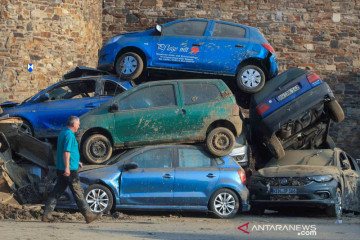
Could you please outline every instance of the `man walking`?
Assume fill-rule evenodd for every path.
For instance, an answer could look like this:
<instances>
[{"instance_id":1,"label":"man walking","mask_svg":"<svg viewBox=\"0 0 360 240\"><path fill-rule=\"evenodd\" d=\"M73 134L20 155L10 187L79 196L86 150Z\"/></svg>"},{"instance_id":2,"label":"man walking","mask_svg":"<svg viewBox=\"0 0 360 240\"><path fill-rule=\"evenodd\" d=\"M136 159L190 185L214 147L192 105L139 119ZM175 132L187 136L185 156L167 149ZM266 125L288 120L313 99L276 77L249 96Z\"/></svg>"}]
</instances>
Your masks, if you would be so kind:
<instances>
[{"instance_id":1,"label":"man walking","mask_svg":"<svg viewBox=\"0 0 360 240\"><path fill-rule=\"evenodd\" d=\"M57 182L53 190L49 196L46 202L42 221L47 222L53 221L53 218L51 214L55 207L57 201L63 194L67 186L69 186L79 209L85 218L86 222L89 223L97 219L102 214L96 214L92 213L90 208L84 198L84 194L82 189L78 172L79 167L82 168L82 164L80 161L80 155L77 142L75 135L80 125L80 121L78 117L72 115L67 122L67 128L62 131L58 136L57 147L56 167L57 171Z\"/></svg>"}]
</instances>

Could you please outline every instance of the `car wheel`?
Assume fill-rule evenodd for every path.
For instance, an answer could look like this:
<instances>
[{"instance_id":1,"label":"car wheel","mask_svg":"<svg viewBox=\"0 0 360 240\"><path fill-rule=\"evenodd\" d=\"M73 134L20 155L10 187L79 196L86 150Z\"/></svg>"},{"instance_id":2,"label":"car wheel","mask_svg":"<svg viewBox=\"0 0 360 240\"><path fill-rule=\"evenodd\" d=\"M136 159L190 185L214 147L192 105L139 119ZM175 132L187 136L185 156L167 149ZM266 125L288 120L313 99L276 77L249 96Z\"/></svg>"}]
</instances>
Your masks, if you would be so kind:
<instances>
[{"instance_id":1,"label":"car wheel","mask_svg":"<svg viewBox=\"0 0 360 240\"><path fill-rule=\"evenodd\" d=\"M238 87L244 92L250 93L254 93L258 92L264 87L265 83L265 75L262 69L254 65L246 65L238 71L237 76L236 74L236 79Z\"/></svg>"},{"instance_id":2,"label":"car wheel","mask_svg":"<svg viewBox=\"0 0 360 240\"><path fill-rule=\"evenodd\" d=\"M336 194L334 199L335 203L335 204L331 206L326 209L327 214L331 217L335 217L340 218L342 215L342 210L343 212L342 205L342 194L340 188L337 188Z\"/></svg>"},{"instance_id":3,"label":"car wheel","mask_svg":"<svg viewBox=\"0 0 360 240\"><path fill-rule=\"evenodd\" d=\"M265 208L264 208L257 206L251 206L250 211L251 214L256 215L263 215L265 211Z\"/></svg>"},{"instance_id":4,"label":"car wheel","mask_svg":"<svg viewBox=\"0 0 360 240\"><path fill-rule=\"evenodd\" d=\"M92 164L100 164L106 161L111 157L112 151L112 145L109 139L103 135L99 134L95 134L90 136L86 139L86 140L83 145L83 154L87 161Z\"/></svg>"},{"instance_id":5,"label":"car wheel","mask_svg":"<svg viewBox=\"0 0 360 240\"><path fill-rule=\"evenodd\" d=\"M143 71L144 67L144 63L141 57L137 54L133 52L128 52L123 54L117 59L115 67L116 72L120 77L121 78L125 80L133 80L139 77Z\"/></svg>"},{"instance_id":6,"label":"car wheel","mask_svg":"<svg viewBox=\"0 0 360 240\"><path fill-rule=\"evenodd\" d=\"M92 212L97 213L106 213L110 211L113 205L113 196L110 190L106 187L102 185L98 184L94 184L92 185L91 185L86 189L84 193L86 202L88 203L90 208Z\"/></svg>"},{"instance_id":7,"label":"car wheel","mask_svg":"<svg viewBox=\"0 0 360 240\"><path fill-rule=\"evenodd\" d=\"M223 188L218 190L211 196L210 201L210 209L217 217L222 218L231 218L235 216L239 209L239 205L240 205L238 196L232 190Z\"/></svg>"},{"instance_id":8,"label":"car wheel","mask_svg":"<svg viewBox=\"0 0 360 240\"><path fill-rule=\"evenodd\" d=\"M22 131L22 132L31 136L34 136L34 133L33 128L30 122L24 119L22 119L23 122L20 127L20 131Z\"/></svg>"},{"instance_id":9,"label":"car wheel","mask_svg":"<svg viewBox=\"0 0 360 240\"><path fill-rule=\"evenodd\" d=\"M326 102L325 105L329 113L331 119L335 122L340 122L344 120L344 114L343 110L340 105L337 101L338 100L331 100L330 102Z\"/></svg>"},{"instance_id":10,"label":"car wheel","mask_svg":"<svg viewBox=\"0 0 360 240\"><path fill-rule=\"evenodd\" d=\"M223 156L227 155L231 153L235 145L235 137L233 133L228 129L223 127L219 127L210 131L208 135L207 134L207 139L206 144L207 142L207 147L210 153L217 156Z\"/></svg>"},{"instance_id":11,"label":"car wheel","mask_svg":"<svg viewBox=\"0 0 360 240\"><path fill-rule=\"evenodd\" d=\"M283 147L280 141L276 135L274 133L271 138L269 140L268 144L268 148L273 156L277 159L280 159L284 157L285 156L285 152Z\"/></svg>"}]
</instances>

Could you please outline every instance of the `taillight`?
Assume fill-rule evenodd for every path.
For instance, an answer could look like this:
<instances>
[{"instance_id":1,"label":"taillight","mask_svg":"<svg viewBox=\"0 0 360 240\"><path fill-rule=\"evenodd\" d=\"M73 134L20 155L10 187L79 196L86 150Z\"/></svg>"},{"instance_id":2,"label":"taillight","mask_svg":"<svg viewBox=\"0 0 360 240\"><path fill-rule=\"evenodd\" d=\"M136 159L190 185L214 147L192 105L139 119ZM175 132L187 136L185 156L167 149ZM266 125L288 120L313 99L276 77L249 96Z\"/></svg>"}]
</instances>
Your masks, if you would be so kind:
<instances>
[{"instance_id":1,"label":"taillight","mask_svg":"<svg viewBox=\"0 0 360 240\"><path fill-rule=\"evenodd\" d=\"M246 182L246 176L244 171L238 171L239 176L242 183L245 184Z\"/></svg>"},{"instance_id":2,"label":"taillight","mask_svg":"<svg viewBox=\"0 0 360 240\"><path fill-rule=\"evenodd\" d=\"M317 74L313 73L311 73L307 75L308 82L311 84L312 83L320 79L320 78Z\"/></svg>"},{"instance_id":3,"label":"taillight","mask_svg":"<svg viewBox=\"0 0 360 240\"><path fill-rule=\"evenodd\" d=\"M239 116L239 110L240 112L239 107L238 105L234 105L232 109L232 115L235 116Z\"/></svg>"},{"instance_id":4,"label":"taillight","mask_svg":"<svg viewBox=\"0 0 360 240\"><path fill-rule=\"evenodd\" d=\"M256 108L256 110L259 116L260 116L268 110L270 109L270 105L269 107L266 103L263 103L259 104Z\"/></svg>"},{"instance_id":5,"label":"taillight","mask_svg":"<svg viewBox=\"0 0 360 240\"><path fill-rule=\"evenodd\" d=\"M273 48L270 44L264 43L261 45L266 49L272 53L274 53L275 52Z\"/></svg>"}]
</instances>

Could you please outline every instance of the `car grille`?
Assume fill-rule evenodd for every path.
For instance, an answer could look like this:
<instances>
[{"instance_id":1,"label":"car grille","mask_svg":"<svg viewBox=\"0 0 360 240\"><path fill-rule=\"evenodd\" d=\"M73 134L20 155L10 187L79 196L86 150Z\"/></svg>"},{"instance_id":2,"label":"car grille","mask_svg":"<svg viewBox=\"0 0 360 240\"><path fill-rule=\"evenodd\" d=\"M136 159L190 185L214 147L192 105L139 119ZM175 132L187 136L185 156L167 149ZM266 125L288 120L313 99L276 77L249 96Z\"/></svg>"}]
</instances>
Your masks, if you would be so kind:
<instances>
[{"instance_id":1,"label":"car grille","mask_svg":"<svg viewBox=\"0 0 360 240\"><path fill-rule=\"evenodd\" d=\"M271 184L269 185L272 186L303 186L308 184L312 181L305 177L274 177L270 178L267 178L267 183Z\"/></svg>"},{"instance_id":2,"label":"car grille","mask_svg":"<svg viewBox=\"0 0 360 240\"><path fill-rule=\"evenodd\" d=\"M304 195L271 195L270 198L270 200L276 201L285 200L308 200L309 198L308 196Z\"/></svg>"}]
</instances>

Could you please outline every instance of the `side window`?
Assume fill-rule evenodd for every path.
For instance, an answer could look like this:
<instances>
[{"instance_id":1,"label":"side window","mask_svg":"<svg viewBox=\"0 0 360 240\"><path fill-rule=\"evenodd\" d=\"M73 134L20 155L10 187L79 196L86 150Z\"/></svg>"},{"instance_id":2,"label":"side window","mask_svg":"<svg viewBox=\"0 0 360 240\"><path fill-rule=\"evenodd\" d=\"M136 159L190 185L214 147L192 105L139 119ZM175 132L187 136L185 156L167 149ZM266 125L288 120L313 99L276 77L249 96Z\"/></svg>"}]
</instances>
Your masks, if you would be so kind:
<instances>
[{"instance_id":1,"label":"side window","mask_svg":"<svg viewBox=\"0 0 360 240\"><path fill-rule=\"evenodd\" d=\"M130 162L134 162L138 164L138 168L171 168L172 166L172 149L166 148L163 149L156 149L147 151L140 154L134 157L130 160Z\"/></svg>"},{"instance_id":2,"label":"side window","mask_svg":"<svg viewBox=\"0 0 360 240\"><path fill-rule=\"evenodd\" d=\"M216 85L207 83L183 83L183 93L184 103L185 105L189 105L203 103L207 102L218 101L222 99L222 96L220 91Z\"/></svg>"},{"instance_id":3,"label":"side window","mask_svg":"<svg viewBox=\"0 0 360 240\"><path fill-rule=\"evenodd\" d=\"M172 24L163 28L162 31L162 36L203 36L207 26L208 22L206 21L183 21L185 22L180 22Z\"/></svg>"},{"instance_id":4,"label":"side window","mask_svg":"<svg viewBox=\"0 0 360 240\"><path fill-rule=\"evenodd\" d=\"M122 87L115 83L111 81L105 81L103 93L102 95L105 96L114 96L125 91Z\"/></svg>"},{"instance_id":5,"label":"side window","mask_svg":"<svg viewBox=\"0 0 360 240\"><path fill-rule=\"evenodd\" d=\"M62 84L48 91L49 96L51 101L52 100L61 100L68 99L83 98L94 97L95 95L95 81L93 80L87 80L89 81L84 81L74 82Z\"/></svg>"},{"instance_id":6,"label":"side window","mask_svg":"<svg viewBox=\"0 0 360 240\"><path fill-rule=\"evenodd\" d=\"M130 95L126 97L119 102L119 110L123 110L142 109L160 107L172 106L176 106L176 99L174 90L174 86L169 84L170 85L158 85L140 89L134 92Z\"/></svg>"},{"instance_id":7,"label":"side window","mask_svg":"<svg viewBox=\"0 0 360 240\"><path fill-rule=\"evenodd\" d=\"M215 23L215 26L214 31L212 36L215 37L234 38L245 38L246 31L244 28L237 26L227 24L219 23Z\"/></svg>"},{"instance_id":8,"label":"side window","mask_svg":"<svg viewBox=\"0 0 360 240\"><path fill-rule=\"evenodd\" d=\"M340 159L341 167L343 168L345 165L345 163L349 164L349 165L352 169L353 167L349 162L349 161L346 156L344 152L341 152L340 155Z\"/></svg>"},{"instance_id":9,"label":"side window","mask_svg":"<svg viewBox=\"0 0 360 240\"><path fill-rule=\"evenodd\" d=\"M179 149L179 167L211 167L212 165L212 160L209 156L198 150L194 149Z\"/></svg>"},{"instance_id":10,"label":"side window","mask_svg":"<svg viewBox=\"0 0 360 240\"><path fill-rule=\"evenodd\" d=\"M352 170L356 171L355 165L353 164L355 164L355 160L350 156L347 154L346 155L348 159Z\"/></svg>"}]
</instances>

